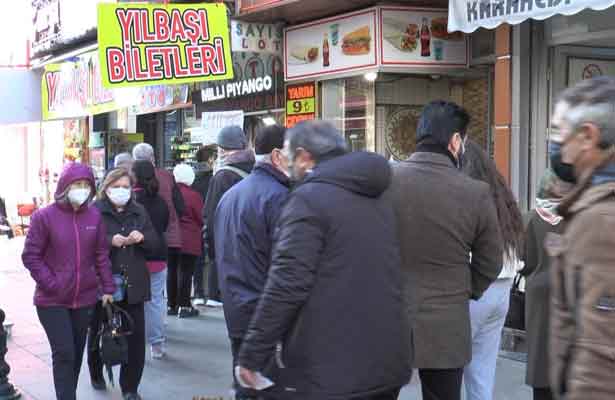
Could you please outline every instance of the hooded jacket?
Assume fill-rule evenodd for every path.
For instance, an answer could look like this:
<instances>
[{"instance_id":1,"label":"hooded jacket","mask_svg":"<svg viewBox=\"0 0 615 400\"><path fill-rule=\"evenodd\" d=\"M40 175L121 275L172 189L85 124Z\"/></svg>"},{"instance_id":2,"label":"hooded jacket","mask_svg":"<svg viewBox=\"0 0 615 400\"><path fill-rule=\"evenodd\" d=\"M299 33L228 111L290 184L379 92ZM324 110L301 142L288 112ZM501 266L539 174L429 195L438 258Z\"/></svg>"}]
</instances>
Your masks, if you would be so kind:
<instances>
[{"instance_id":1,"label":"hooded jacket","mask_svg":"<svg viewBox=\"0 0 615 400\"><path fill-rule=\"evenodd\" d=\"M112 294L116 291L112 277L108 243L106 239L106 232L100 212L89 203L95 192L94 179L91 169L84 165L75 163L67 166L60 177L55 195L55 203L36 212L33 216L22 256L23 264L30 272L36 283L34 298L34 304L43 307L57 306L75 309L90 306L96 303L101 287L104 294ZM92 190L91 197L76 212L63 196L70 185L79 180L88 180Z\"/></svg>"},{"instance_id":2,"label":"hooded jacket","mask_svg":"<svg viewBox=\"0 0 615 400\"><path fill-rule=\"evenodd\" d=\"M219 277L226 321L230 337L242 339L245 334L265 285L270 264L274 230L281 210L289 193L289 179L271 165L263 163L257 165L249 176L230 189L223 197L216 211L214 227L216 235L220 237L226 236L234 240L221 240L216 242L216 261Z\"/></svg>"},{"instance_id":3,"label":"hooded jacket","mask_svg":"<svg viewBox=\"0 0 615 400\"><path fill-rule=\"evenodd\" d=\"M346 399L367 396L400 388L409 381L411 374L409 355L409 331L405 310L399 250L393 206L389 194L383 194L390 184L391 172L387 161L379 155L368 153L352 153L321 162L291 194L281 214L276 230L272 262L264 292L251 323L239 356L239 364L252 370L265 371L278 341L283 343L281 354L276 357L279 369L273 379L281 390L293 394L293 398L308 400Z\"/></svg>"}]
</instances>

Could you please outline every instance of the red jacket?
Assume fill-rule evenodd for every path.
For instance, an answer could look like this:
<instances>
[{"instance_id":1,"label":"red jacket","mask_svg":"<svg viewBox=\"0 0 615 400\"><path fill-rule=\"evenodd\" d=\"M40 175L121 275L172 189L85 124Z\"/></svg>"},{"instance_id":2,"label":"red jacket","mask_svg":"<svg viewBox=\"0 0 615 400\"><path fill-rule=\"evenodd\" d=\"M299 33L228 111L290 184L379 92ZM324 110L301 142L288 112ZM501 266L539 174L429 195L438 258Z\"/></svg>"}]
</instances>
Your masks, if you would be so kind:
<instances>
[{"instance_id":1,"label":"red jacket","mask_svg":"<svg viewBox=\"0 0 615 400\"><path fill-rule=\"evenodd\" d=\"M184 200L185 208L184 215L180 218L180 223L182 242L182 253L198 256L202 255L202 237L201 233L203 226L203 219L202 212L204 204L200 194L188 186L182 183L178 183L182 195Z\"/></svg>"},{"instance_id":2,"label":"red jacket","mask_svg":"<svg viewBox=\"0 0 615 400\"><path fill-rule=\"evenodd\" d=\"M170 248L182 248L182 239L178 216L173 198L173 188L175 184L175 180L172 174L164 169L156 168L156 177L159 182L159 194L167 204L169 211L169 222L166 234L167 246Z\"/></svg>"}]
</instances>

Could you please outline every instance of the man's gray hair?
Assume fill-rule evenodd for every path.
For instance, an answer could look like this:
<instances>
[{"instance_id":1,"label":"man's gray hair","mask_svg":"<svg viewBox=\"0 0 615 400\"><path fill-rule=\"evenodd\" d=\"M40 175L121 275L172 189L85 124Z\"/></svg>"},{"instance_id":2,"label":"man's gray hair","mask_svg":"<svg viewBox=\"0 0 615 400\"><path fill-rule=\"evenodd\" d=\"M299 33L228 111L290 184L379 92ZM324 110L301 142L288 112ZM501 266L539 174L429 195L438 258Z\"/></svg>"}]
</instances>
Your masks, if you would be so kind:
<instances>
[{"instance_id":1,"label":"man's gray hair","mask_svg":"<svg viewBox=\"0 0 615 400\"><path fill-rule=\"evenodd\" d=\"M138 143L133 149L132 154L135 161L139 161L142 160L154 162L155 160L154 149L150 144L146 143Z\"/></svg>"},{"instance_id":2,"label":"man's gray hair","mask_svg":"<svg viewBox=\"0 0 615 400\"><path fill-rule=\"evenodd\" d=\"M574 86L564 91L560 97L558 102L562 102L568 107L562 119L569 124L574 133L585 123L592 123L598 126L601 132L601 146L604 147L615 145L615 79L611 77L604 76L582 81Z\"/></svg>"},{"instance_id":3,"label":"man's gray hair","mask_svg":"<svg viewBox=\"0 0 615 400\"><path fill-rule=\"evenodd\" d=\"M303 121L287 131L285 140L289 142L290 150L293 156L298 148L302 148L311 154L312 157L317 163L326 159L345 154L348 152L347 143L342 135L331 123L323 121Z\"/></svg>"},{"instance_id":4,"label":"man's gray hair","mask_svg":"<svg viewBox=\"0 0 615 400\"><path fill-rule=\"evenodd\" d=\"M128 152L124 152L116 155L114 159L114 167L116 168L120 167L129 166L133 163L133 159L132 155Z\"/></svg>"}]
</instances>

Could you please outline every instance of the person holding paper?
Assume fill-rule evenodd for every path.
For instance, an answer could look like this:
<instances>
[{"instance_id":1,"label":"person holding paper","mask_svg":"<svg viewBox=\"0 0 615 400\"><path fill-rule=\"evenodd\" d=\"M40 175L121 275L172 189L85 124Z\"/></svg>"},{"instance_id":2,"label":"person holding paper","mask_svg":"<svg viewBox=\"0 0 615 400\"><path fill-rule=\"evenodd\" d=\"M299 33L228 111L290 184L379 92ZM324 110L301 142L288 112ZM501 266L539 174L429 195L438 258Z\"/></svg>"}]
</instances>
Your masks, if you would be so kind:
<instances>
[{"instance_id":1,"label":"person holding paper","mask_svg":"<svg viewBox=\"0 0 615 400\"><path fill-rule=\"evenodd\" d=\"M343 136L329 122L301 122L287 132L283 151L291 177L297 183L280 215L274 235L275 241L266 285L240 350L237 374L240 381L253 388L266 387L270 378L285 398L307 400L351 399L390 400L397 399L401 387L408 383L411 377L409 327L405 309L400 256L393 205L387 190L391 181L391 169L386 159L376 154L363 152L349 153Z\"/></svg>"}]
</instances>

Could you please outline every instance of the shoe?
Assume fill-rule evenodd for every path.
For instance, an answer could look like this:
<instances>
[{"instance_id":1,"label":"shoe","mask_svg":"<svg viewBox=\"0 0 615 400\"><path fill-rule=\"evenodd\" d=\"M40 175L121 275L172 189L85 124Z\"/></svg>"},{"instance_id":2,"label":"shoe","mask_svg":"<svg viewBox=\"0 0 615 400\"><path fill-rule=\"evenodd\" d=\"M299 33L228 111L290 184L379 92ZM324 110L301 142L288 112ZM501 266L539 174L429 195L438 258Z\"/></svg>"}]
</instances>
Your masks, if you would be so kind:
<instances>
[{"instance_id":1,"label":"shoe","mask_svg":"<svg viewBox=\"0 0 615 400\"><path fill-rule=\"evenodd\" d=\"M151 350L152 358L155 359L160 359L164 358L166 354L162 343L158 343L151 346Z\"/></svg>"},{"instance_id":2,"label":"shoe","mask_svg":"<svg viewBox=\"0 0 615 400\"><path fill-rule=\"evenodd\" d=\"M208 299L206 305L208 307L216 308L218 307L222 307L223 305L222 303L214 300Z\"/></svg>"},{"instance_id":3,"label":"shoe","mask_svg":"<svg viewBox=\"0 0 615 400\"><path fill-rule=\"evenodd\" d=\"M180 307L179 310L178 317L181 318L187 318L196 317L200 315L199 310L196 309L192 307Z\"/></svg>"},{"instance_id":4,"label":"shoe","mask_svg":"<svg viewBox=\"0 0 615 400\"><path fill-rule=\"evenodd\" d=\"M178 315L178 308L176 307L168 307L167 311L167 315L170 316L174 316Z\"/></svg>"},{"instance_id":5,"label":"shoe","mask_svg":"<svg viewBox=\"0 0 615 400\"><path fill-rule=\"evenodd\" d=\"M206 304L205 299L201 297L200 297L193 299L193 305L196 306L202 306Z\"/></svg>"},{"instance_id":6,"label":"shoe","mask_svg":"<svg viewBox=\"0 0 615 400\"><path fill-rule=\"evenodd\" d=\"M106 383L103 377L98 377L100 378L91 378L91 386L92 386L94 390L101 391L106 391L107 388Z\"/></svg>"},{"instance_id":7,"label":"shoe","mask_svg":"<svg viewBox=\"0 0 615 400\"><path fill-rule=\"evenodd\" d=\"M141 396L137 393L124 393L123 396L123 400L143 400Z\"/></svg>"}]
</instances>

